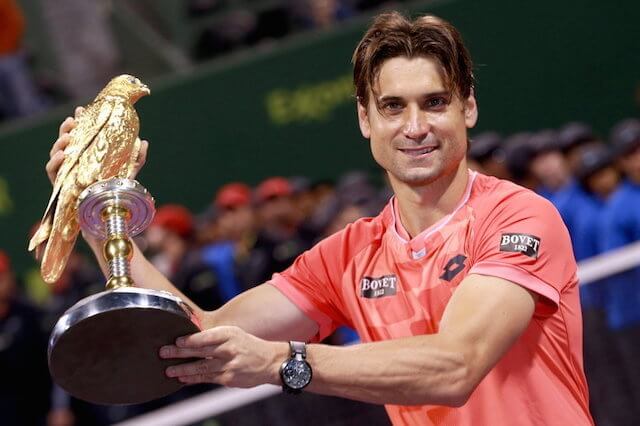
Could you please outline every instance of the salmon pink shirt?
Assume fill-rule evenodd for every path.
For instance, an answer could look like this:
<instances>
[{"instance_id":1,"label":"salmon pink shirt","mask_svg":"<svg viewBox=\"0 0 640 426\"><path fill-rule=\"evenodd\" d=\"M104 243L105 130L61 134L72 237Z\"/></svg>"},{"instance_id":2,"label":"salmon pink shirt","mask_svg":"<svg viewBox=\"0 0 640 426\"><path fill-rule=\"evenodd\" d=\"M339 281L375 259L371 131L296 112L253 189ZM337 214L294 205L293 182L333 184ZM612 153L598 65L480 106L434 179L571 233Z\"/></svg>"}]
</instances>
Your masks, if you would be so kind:
<instances>
[{"instance_id":1,"label":"salmon pink shirt","mask_svg":"<svg viewBox=\"0 0 640 426\"><path fill-rule=\"evenodd\" d=\"M339 326L346 325L356 329L364 343L437 333L444 310L457 286L471 273L506 279L540 296L532 320L521 336L480 383L464 406L457 408L433 405L411 406L387 405L386 409L394 425L572 426L593 424L588 408L588 390L583 369L581 313L575 262L568 232L557 211L547 200L515 184L470 171L466 190L456 210L411 240L400 222L394 197L377 217L361 219L326 239L302 255L286 271L274 275L271 283L320 326L316 340L322 340Z\"/></svg>"}]
</instances>

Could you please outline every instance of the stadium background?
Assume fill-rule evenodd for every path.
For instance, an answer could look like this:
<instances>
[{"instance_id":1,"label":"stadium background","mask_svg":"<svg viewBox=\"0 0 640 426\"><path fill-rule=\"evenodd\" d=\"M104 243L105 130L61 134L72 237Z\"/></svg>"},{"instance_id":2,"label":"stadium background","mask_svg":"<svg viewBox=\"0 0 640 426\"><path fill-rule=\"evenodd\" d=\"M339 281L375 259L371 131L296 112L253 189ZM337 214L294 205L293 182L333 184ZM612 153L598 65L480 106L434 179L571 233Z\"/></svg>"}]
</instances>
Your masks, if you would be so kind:
<instances>
[{"instance_id":1,"label":"stadium background","mask_svg":"<svg viewBox=\"0 0 640 426\"><path fill-rule=\"evenodd\" d=\"M151 143L149 160L139 178L160 204L172 202L183 204L197 211L204 209L217 188L225 182L241 179L253 185L266 177L304 175L313 179L333 178L352 168L377 172L358 130L350 79L350 59L354 46L371 18L363 14L329 31L314 31L283 38L267 49L257 47L208 62L173 74L154 59L152 49L135 43L134 34L127 38L125 27L118 27L127 71L140 77L151 86L152 94L136 104L141 118L141 135ZM402 3L400 8L411 13L431 12L452 21L461 30L475 61L480 118L474 133L489 129L504 133L555 127L573 119L587 122L604 135L618 119L638 115L640 91L640 39L637 27L640 16L640 3L632 1L610 3L592 0L516 2L505 0L447 0ZM26 250L28 231L40 218L51 190L43 169L60 121L88 99L64 105L43 116L0 127L0 240L20 271L34 264ZM113 18L116 24L123 20L116 7ZM30 42L40 42L34 33Z\"/></svg>"},{"instance_id":2,"label":"stadium background","mask_svg":"<svg viewBox=\"0 0 640 426\"><path fill-rule=\"evenodd\" d=\"M194 212L205 212L220 185L239 180L254 185L271 176L305 176L313 180L333 180L350 170L365 170L382 184L382 176L370 157L368 146L358 132L352 93L350 56L355 45L377 9L367 11L324 30L312 29L279 35L274 40L202 60L190 59L190 51L204 27L227 26L228 12L237 6L259 11L297 2L282 0L211 0L225 6L206 16L190 19L185 12L187 1L161 0L119 0L99 2L107 7L121 57L120 70L134 74L150 85L153 94L136 104L141 118L141 136L151 141L149 161L138 179L154 194L158 205L173 203L184 205ZM610 4L595 0L554 2L544 0L532 2L451 0L386 2L412 15L430 12L450 20L461 30L475 63L480 120L471 137L489 129L504 134L558 127L574 119L590 124L605 141L612 126L624 117L637 117L640 106L640 43L636 24L640 21L640 4L629 0ZM37 274L37 265L26 251L29 230L39 220L51 190L43 169L60 122L79 104L90 102L90 98L67 99L42 113L18 120L0 122L0 249L6 250L20 276ZM305 394L301 400L273 398L223 414L207 424L257 424L276 419L278 424L294 423L311 411L325 416L307 424L386 424L386 417L375 407ZM25 43L35 77L52 77L61 71L45 29L47 22L39 7L48 2L20 0L28 21ZM607 340L590 329L593 343L606 350ZM613 395L600 411L615 407L618 395ZM614 370L612 363L601 366L607 375ZM126 413L109 413L109 418L127 418ZM621 395L629 390L616 388Z\"/></svg>"}]
</instances>

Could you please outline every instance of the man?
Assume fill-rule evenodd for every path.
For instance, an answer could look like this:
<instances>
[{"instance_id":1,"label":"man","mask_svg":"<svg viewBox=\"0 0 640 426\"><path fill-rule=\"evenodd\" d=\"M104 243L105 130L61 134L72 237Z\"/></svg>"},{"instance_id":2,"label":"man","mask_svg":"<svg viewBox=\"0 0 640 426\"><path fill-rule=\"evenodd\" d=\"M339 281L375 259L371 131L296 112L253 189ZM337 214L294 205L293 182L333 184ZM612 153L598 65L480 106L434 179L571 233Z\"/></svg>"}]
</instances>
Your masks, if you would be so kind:
<instances>
[{"instance_id":1,"label":"man","mask_svg":"<svg viewBox=\"0 0 640 426\"><path fill-rule=\"evenodd\" d=\"M304 388L319 393L384 404L395 425L592 425L582 364L582 333L575 263L566 229L552 204L519 186L468 171L466 164L467 130L475 125L478 112L473 90L472 63L456 29L438 17L426 16L411 22L397 13L380 14L357 47L353 58L359 126L364 137L369 139L374 159L386 170L395 195L378 217L360 220L323 241L299 257L291 267L212 312L194 308L206 331L182 338L160 350L162 358L196 357L200 360L168 368L167 374L185 383L213 382L234 387L250 387L264 383L280 384L292 393ZM132 276L140 285L176 291L137 251L132 262ZM343 323L356 329L364 343L344 347L284 341L319 341ZM74 120L68 119L61 127L62 139L55 144L47 169L52 177ZM98 253L100 244L89 241Z\"/></svg>"}]
</instances>

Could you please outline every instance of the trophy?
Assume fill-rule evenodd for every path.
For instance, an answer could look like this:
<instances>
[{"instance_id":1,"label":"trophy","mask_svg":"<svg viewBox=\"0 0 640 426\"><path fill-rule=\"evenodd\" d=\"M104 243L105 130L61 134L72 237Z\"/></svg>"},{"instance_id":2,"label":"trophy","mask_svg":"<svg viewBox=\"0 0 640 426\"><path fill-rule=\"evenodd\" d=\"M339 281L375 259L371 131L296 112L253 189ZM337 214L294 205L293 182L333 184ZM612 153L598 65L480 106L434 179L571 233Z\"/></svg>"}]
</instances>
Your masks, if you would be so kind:
<instances>
[{"instance_id":1,"label":"trophy","mask_svg":"<svg viewBox=\"0 0 640 426\"><path fill-rule=\"evenodd\" d=\"M195 317L189 306L171 293L133 287L129 263L132 253L131 237L141 232L149 225L154 213L154 201L145 188L134 180L114 178L95 183L80 194L78 208L80 224L84 232L104 241L103 256L109 267L110 276L106 284L106 291L84 298L66 311L56 324L50 337L48 355L50 371L55 382L72 395L87 401L103 404L128 404L145 402L174 392L182 386L178 381L165 377L165 368L180 361L159 359L158 351L161 346L174 342L177 337L199 331Z\"/></svg>"},{"instance_id":2,"label":"trophy","mask_svg":"<svg viewBox=\"0 0 640 426\"><path fill-rule=\"evenodd\" d=\"M76 119L76 127L70 132L64 160L57 173L51 197L40 226L30 241L29 249L41 254L41 274L46 283L55 283L64 269L80 230L104 242L102 255L110 270L106 290L82 299L66 311L56 323L50 337L48 351L49 370L55 382L73 396L90 402L102 404L129 404L146 402L174 392L183 385L176 380L165 377L165 368L181 361L160 359L158 352L160 347L174 342L177 337L199 331L197 319L187 304L171 293L135 287L130 273L130 262L133 252L131 238L146 229L155 214L154 200L143 186L131 178L142 145L138 137L139 119L133 105L139 98L150 93L148 87L131 75L122 75L112 79Z\"/></svg>"}]
</instances>

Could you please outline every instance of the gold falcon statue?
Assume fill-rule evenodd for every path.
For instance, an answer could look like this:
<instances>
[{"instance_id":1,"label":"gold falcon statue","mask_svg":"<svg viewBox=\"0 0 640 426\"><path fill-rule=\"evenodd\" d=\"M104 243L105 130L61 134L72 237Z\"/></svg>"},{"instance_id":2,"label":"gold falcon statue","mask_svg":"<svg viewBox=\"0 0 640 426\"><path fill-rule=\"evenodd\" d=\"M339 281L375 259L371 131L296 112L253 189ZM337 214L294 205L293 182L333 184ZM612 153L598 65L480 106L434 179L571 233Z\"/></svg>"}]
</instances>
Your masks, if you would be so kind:
<instances>
[{"instance_id":1,"label":"gold falcon statue","mask_svg":"<svg viewBox=\"0 0 640 426\"><path fill-rule=\"evenodd\" d=\"M111 80L97 96L76 119L77 125L70 133L70 142L64 151L65 158L56 176L51 197L40 225L29 243L29 252L47 242L41 262L41 275L46 283L55 283L64 269L74 245L80 229L77 216L77 200L81 192L94 182L115 177L126 178L131 176L142 143L138 140L139 118L133 106L137 100L150 93L150 89L136 77L128 75L121 75Z\"/></svg>"}]
</instances>

